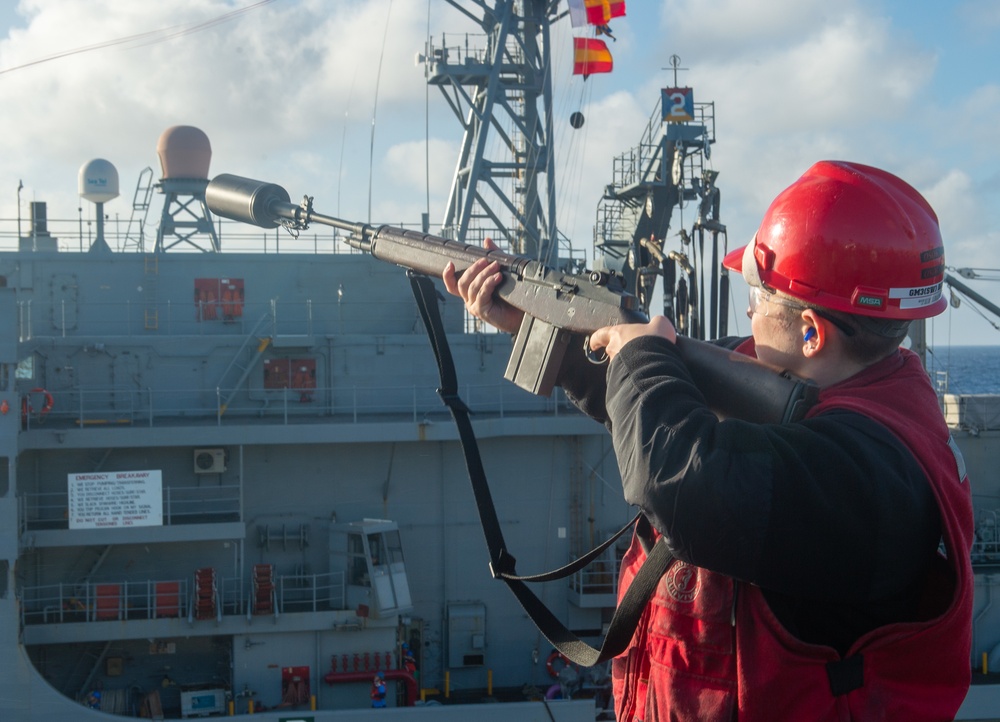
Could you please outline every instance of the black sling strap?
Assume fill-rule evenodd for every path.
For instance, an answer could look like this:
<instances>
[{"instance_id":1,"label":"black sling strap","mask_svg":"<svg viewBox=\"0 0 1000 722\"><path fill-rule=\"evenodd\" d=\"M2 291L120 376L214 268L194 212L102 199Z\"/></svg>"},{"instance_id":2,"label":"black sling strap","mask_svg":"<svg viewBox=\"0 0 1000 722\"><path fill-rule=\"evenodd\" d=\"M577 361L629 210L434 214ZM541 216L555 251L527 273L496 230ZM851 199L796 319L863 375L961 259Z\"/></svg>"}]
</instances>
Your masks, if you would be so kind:
<instances>
[{"instance_id":1,"label":"black sling strap","mask_svg":"<svg viewBox=\"0 0 1000 722\"><path fill-rule=\"evenodd\" d=\"M505 582L538 629L558 651L578 665L591 666L618 655L628 646L649 598L674 558L661 538L655 543L615 612L600 651L582 641L559 621L528 587L525 582L541 582L562 578L582 568L606 549L638 520L639 515L600 546L573 562L559 569L536 575L518 576L515 571L516 560L507 549L488 485L470 418L470 411L458 395L457 376L438 308L438 293L432 281L425 276L408 272L413 293L431 343L439 369L440 385L437 392L450 411L459 433L468 472L490 556L490 568L493 576Z\"/></svg>"}]
</instances>

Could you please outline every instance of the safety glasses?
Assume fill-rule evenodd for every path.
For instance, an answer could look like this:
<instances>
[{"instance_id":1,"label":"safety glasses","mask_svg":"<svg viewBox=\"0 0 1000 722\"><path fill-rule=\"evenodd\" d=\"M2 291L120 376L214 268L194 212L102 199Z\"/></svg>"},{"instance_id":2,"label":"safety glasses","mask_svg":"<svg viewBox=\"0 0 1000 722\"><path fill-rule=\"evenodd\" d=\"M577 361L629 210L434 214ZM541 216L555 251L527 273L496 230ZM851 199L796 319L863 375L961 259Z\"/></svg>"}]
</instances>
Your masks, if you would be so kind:
<instances>
[{"instance_id":1,"label":"safety glasses","mask_svg":"<svg viewBox=\"0 0 1000 722\"><path fill-rule=\"evenodd\" d=\"M799 311L810 309L820 317L828 321L848 337L855 335L856 330L846 322L820 309L795 302L776 295L759 286L751 285L749 291L749 307L750 315L757 314L760 306L764 303L764 312L758 315L767 316L770 310L766 307L770 304L782 306Z\"/></svg>"}]
</instances>

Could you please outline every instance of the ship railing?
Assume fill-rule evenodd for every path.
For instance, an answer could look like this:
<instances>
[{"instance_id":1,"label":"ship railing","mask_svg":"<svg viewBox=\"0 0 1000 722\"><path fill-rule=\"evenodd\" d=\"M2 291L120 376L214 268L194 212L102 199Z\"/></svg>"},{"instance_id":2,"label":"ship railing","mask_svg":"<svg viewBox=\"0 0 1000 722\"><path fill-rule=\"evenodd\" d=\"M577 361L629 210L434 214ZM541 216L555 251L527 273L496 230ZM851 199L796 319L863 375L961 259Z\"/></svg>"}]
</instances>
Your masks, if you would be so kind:
<instances>
[{"instance_id":1,"label":"ship railing","mask_svg":"<svg viewBox=\"0 0 1000 722\"><path fill-rule=\"evenodd\" d=\"M569 590L569 599L579 608L611 608L616 606L617 600L620 560L616 547L612 547L582 570L577 571L570 577Z\"/></svg>"},{"instance_id":2,"label":"ship railing","mask_svg":"<svg viewBox=\"0 0 1000 722\"><path fill-rule=\"evenodd\" d=\"M621 154L613 159L613 186L617 191L634 186L644 181L648 183L655 181L659 183L666 183L656 172L663 165L661 142L643 143Z\"/></svg>"},{"instance_id":3,"label":"ship railing","mask_svg":"<svg viewBox=\"0 0 1000 722\"><path fill-rule=\"evenodd\" d=\"M342 239L346 234L340 230L317 224L294 237L281 227L272 230L256 229L243 223L215 218L216 233L220 244L220 252L265 254L288 253L315 254L352 254L361 252L348 246ZM96 235L88 223L82 224L76 219L49 218L46 222L46 233L32 235L31 228L23 228L22 239L19 244L17 219L0 218L0 251L35 250L39 251L56 250L66 252L84 252L89 250ZM121 251L126 243L128 220L115 216L106 220L104 230L105 241L114 249ZM144 247L135 247L124 253L153 252L155 241L155 237L144 239ZM421 224L385 222L391 225L419 229Z\"/></svg>"},{"instance_id":4,"label":"ship railing","mask_svg":"<svg viewBox=\"0 0 1000 722\"><path fill-rule=\"evenodd\" d=\"M994 510L980 510L977 515L974 539L971 550L971 560L973 564L996 565L1000 560L1000 525L1000 511Z\"/></svg>"},{"instance_id":5,"label":"ship railing","mask_svg":"<svg viewBox=\"0 0 1000 722\"><path fill-rule=\"evenodd\" d=\"M25 586L20 591L21 625L86 622L144 620L180 618L195 622L195 589L190 579L168 579L164 580L117 580L82 582L63 582L49 585ZM284 575L276 578L274 614L334 611L347 609L345 572L330 573ZM245 579L237 577L223 577L216 591L213 619L221 620L225 616L251 616L251 599Z\"/></svg>"},{"instance_id":6,"label":"ship railing","mask_svg":"<svg viewBox=\"0 0 1000 722\"><path fill-rule=\"evenodd\" d=\"M426 58L441 63L468 66L474 64L482 65L487 62L491 40L487 35L479 33L441 33L440 44L436 46L434 37L429 37L426 47L427 53Z\"/></svg>"},{"instance_id":7,"label":"ship railing","mask_svg":"<svg viewBox=\"0 0 1000 722\"><path fill-rule=\"evenodd\" d=\"M20 592L22 625L56 623L116 621L180 618L186 617L189 583L184 579L169 580L126 580L71 583L23 587Z\"/></svg>"},{"instance_id":8,"label":"ship railing","mask_svg":"<svg viewBox=\"0 0 1000 722\"><path fill-rule=\"evenodd\" d=\"M597 218L594 229L597 246L601 249L602 255L618 258L624 257L631 245L631 234L628 230L628 224L623 223L626 207L623 203L602 198L597 211Z\"/></svg>"},{"instance_id":9,"label":"ship railing","mask_svg":"<svg viewBox=\"0 0 1000 722\"><path fill-rule=\"evenodd\" d=\"M241 521L240 486L229 484L208 487L168 486L162 489L163 507L163 525L170 526L189 524ZM28 493L19 496L21 532L43 530L57 530L70 528L68 491Z\"/></svg>"},{"instance_id":10,"label":"ship railing","mask_svg":"<svg viewBox=\"0 0 1000 722\"><path fill-rule=\"evenodd\" d=\"M224 577L219 580L219 587L217 591L217 598L218 606L217 613L220 619L224 616L231 615L245 615L249 607L251 598L246 591L246 580L240 577Z\"/></svg>"},{"instance_id":11,"label":"ship railing","mask_svg":"<svg viewBox=\"0 0 1000 722\"><path fill-rule=\"evenodd\" d=\"M241 521L240 495L241 489L239 484L208 487L200 487L170 486L163 489L164 503L163 513L165 525L175 525L197 523L235 521Z\"/></svg>"},{"instance_id":12,"label":"ship railing","mask_svg":"<svg viewBox=\"0 0 1000 722\"><path fill-rule=\"evenodd\" d=\"M127 426L169 426L181 419L186 423L209 419L219 426L229 423L246 424L249 417L256 423L298 424L308 418L336 423L360 423L373 420L397 419L420 423L435 416L447 417L447 411L436 391L438 381L428 376L426 383L396 386L381 384L277 389L243 388L237 393L228 388L153 388L93 387L49 392L53 400L52 409L42 417L30 412L25 419L26 429L73 426L80 428L113 428ZM466 384L459 389L470 409L484 417L488 415L502 418L526 414L569 415L578 413L558 387L550 397L532 396L510 383L502 381L495 384Z\"/></svg>"},{"instance_id":13,"label":"ship railing","mask_svg":"<svg viewBox=\"0 0 1000 722\"><path fill-rule=\"evenodd\" d=\"M69 529L68 510L68 491L54 492L23 493L18 496L20 529L19 534L29 531L51 529Z\"/></svg>"},{"instance_id":14,"label":"ship railing","mask_svg":"<svg viewBox=\"0 0 1000 722\"><path fill-rule=\"evenodd\" d=\"M666 150L665 145L669 129L663 119L661 103L658 99L638 145L616 157L613 161L613 184L618 190L642 183L667 183L669 179L657 176L670 160L660 156ZM704 127L704 134L698 143L706 147L715 137L714 112L714 102L694 103L694 119L688 122L693 128ZM695 176L687 175L691 168L685 168L685 177L690 178ZM692 145L691 141L687 141L684 145Z\"/></svg>"},{"instance_id":15,"label":"ship railing","mask_svg":"<svg viewBox=\"0 0 1000 722\"><path fill-rule=\"evenodd\" d=\"M281 227L270 230L256 229L248 224L215 217L214 222L221 253L284 254L357 254L362 252L347 245L343 239L348 233L317 223L293 236ZM46 222L46 233L32 235L31 227L22 229L20 244L16 218L0 218L0 251L34 250L39 251L85 252L89 250L96 236L89 223L81 224L77 219L49 218ZM123 255L135 253L153 253L156 237L144 238L141 246L132 241L132 248L123 252L127 239L128 220L115 215L105 221L104 234L106 242ZM396 222L390 219L384 219L375 224L422 230L422 223ZM321 212L329 212L329 205L325 211L318 203L316 208ZM429 229L433 233L440 233L439 227ZM193 243L200 238L196 234Z\"/></svg>"},{"instance_id":16,"label":"ship railing","mask_svg":"<svg viewBox=\"0 0 1000 722\"><path fill-rule=\"evenodd\" d=\"M344 572L332 572L334 573L281 575L276 578L276 610L282 613L329 611L346 609L346 585Z\"/></svg>"},{"instance_id":17,"label":"ship railing","mask_svg":"<svg viewBox=\"0 0 1000 722\"><path fill-rule=\"evenodd\" d=\"M275 579L274 608L271 613L275 616L281 614L346 610L346 591L345 574L341 571L327 573L279 575ZM254 616L252 580L233 577L226 577L221 580L220 596L221 612L224 616L233 615L246 616L249 621Z\"/></svg>"},{"instance_id":18,"label":"ship railing","mask_svg":"<svg viewBox=\"0 0 1000 722\"><path fill-rule=\"evenodd\" d=\"M570 588L582 595L617 593L619 562L615 557L609 557L597 559L587 567L573 574L570 580Z\"/></svg>"}]
</instances>

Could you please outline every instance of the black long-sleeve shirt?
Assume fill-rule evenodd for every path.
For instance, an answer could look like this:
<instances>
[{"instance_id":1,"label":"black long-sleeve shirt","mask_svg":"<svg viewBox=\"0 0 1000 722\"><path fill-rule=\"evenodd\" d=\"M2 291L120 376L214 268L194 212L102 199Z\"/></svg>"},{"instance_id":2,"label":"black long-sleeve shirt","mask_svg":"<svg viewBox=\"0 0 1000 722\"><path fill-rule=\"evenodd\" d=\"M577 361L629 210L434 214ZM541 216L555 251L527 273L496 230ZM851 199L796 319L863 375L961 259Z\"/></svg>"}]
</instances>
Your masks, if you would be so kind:
<instances>
[{"instance_id":1,"label":"black long-sleeve shirt","mask_svg":"<svg viewBox=\"0 0 1000 722\"><path fill-rule=\"evenodd\" d=\"M941 539L940 517L930 484L910 451L880 423L855 412L832 410L792 424L755 424L733 419L722 421L709 409L672 343L651 335L626 344L607 369L606 396L598 372L570 360L560 381L572 400L611 429L626 501L640 508L678 559L761 586L778 619L802 639L846 649L860 634L883 624L913 618L918 584Z\"/></svg>"}]
</instances>

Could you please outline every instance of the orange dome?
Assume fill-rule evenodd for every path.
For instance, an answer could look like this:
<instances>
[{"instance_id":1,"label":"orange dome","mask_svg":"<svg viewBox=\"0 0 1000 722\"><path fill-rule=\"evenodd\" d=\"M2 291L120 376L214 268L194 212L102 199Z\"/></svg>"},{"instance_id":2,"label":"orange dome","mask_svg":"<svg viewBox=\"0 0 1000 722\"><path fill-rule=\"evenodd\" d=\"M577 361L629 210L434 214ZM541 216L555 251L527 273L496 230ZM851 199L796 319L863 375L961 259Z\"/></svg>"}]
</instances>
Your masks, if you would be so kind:
<instances>
[{"instance_id":1,"label":"orange dome","mask_svg":"<svg viewBox=\"0 0 1000 722\"><path fill-rule=\"evenodd\" d=\"M157 152L161 165L163 178L208 179L211 156L211 147L207 135L197 127L178 125L169 128L161 134L157 146Z\"/></svg>"}]
</instances>

